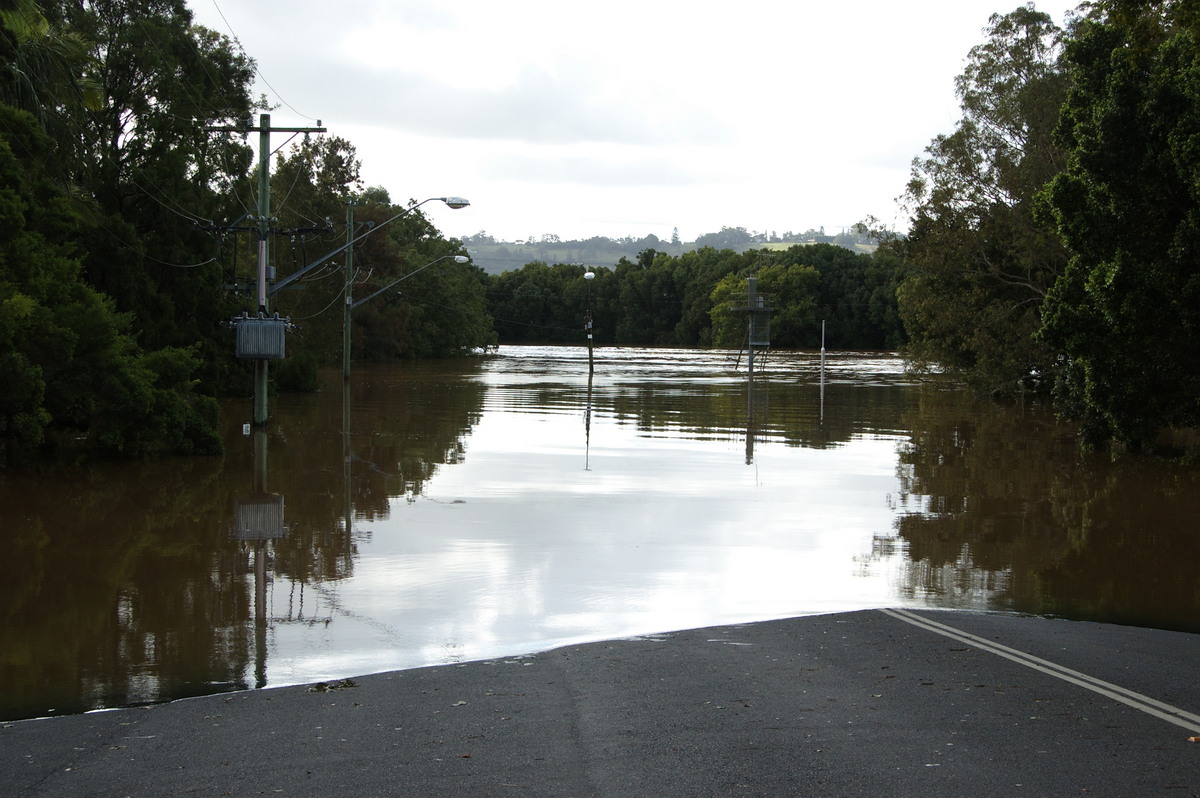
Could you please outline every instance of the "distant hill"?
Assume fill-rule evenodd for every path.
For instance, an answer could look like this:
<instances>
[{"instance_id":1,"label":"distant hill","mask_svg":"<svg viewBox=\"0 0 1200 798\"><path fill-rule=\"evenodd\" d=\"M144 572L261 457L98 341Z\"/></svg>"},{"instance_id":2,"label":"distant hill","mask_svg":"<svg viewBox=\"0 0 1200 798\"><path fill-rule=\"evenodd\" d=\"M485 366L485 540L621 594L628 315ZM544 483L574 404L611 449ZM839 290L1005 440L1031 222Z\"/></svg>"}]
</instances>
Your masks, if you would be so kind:
<instances>
[{"instance_id":1,"label":"distant hill","mask_svg":"<svg viewBox=\"0 0 1200 798\"><path fill-rule=\"evenodd\" d=\"M535 241L500 242L483 232L462 239L473 262L487 273L494 274L518 270L528 263L536 261L613 268L622 257L634 262L641 252L651 249L675 256L704 246L741 252L751 249L763 248L782 250L792 246L820 243L836 244L857 252L871 252L876 246L866 235L848 231L835 236L825 235L824 231L810 230L801 234L788 233L781 235L748 232L743 228L726 228L718 232L702 235L692 242L665 241L653 235L640 239L595 237L584 240L560 240L558 236L546 235Z\"/></svg>"}]
</instances>

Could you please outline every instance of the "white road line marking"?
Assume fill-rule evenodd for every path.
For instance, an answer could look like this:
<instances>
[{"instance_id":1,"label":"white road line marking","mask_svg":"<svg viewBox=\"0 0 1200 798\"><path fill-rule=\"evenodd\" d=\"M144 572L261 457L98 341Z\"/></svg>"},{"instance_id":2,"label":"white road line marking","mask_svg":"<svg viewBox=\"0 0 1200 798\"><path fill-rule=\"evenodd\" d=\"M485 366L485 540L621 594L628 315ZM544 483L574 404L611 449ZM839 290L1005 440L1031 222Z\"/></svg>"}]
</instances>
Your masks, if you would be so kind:
<instances>
[{"instance_id":1,"label":"white road line marking","mask_svg":"<svg viewBox=\"0 0 1200 798\"><path fill-rule=\"evenodd\" d=\"M883 613L910 624L965 643L1082 687L1184 728L1200 735L1200 716L1120 686L1096 678L1049 661L923 617L902 609L880 609Z\"/></svg>"}]
</instances>

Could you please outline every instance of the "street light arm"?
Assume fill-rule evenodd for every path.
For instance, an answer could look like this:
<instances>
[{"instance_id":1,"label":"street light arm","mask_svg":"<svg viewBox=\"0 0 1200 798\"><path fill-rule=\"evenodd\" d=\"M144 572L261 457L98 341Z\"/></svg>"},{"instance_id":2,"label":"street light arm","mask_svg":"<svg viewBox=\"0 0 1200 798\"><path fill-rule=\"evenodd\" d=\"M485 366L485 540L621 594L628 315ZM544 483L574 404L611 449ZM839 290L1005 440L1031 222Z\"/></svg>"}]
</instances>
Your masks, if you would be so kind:
<instances>
[{"instance_id":1,"label":"street light arm","mask_svg":"<svg viewBox=\"0 0 1200 798\"><path fill-rule=\"evenodd\" d=\"M431 197L416 203L366 231L308 265L277 282L268 288L268 296L272 296L280 290L326 262L349 249L355 244L364 238L431 201L441 201L447 204L451 209L460 209L470 204L466 199L459 197Z\"/></svg>"},{"instance_id":2,"label":"street light arm","mask_svg":"<svg viewBox=\"0 0 1200 798\"><path fill-rule=\"evenodd\" d=\"M365 297L354 302L350 305L351 311L367 301L387 291L396 285L423 270L443 260L452 258L458 263L466 263L470 259L466 256L460 255L447 255L436 259L404 275L378 290Z\"/></svg>"}]
</instances>

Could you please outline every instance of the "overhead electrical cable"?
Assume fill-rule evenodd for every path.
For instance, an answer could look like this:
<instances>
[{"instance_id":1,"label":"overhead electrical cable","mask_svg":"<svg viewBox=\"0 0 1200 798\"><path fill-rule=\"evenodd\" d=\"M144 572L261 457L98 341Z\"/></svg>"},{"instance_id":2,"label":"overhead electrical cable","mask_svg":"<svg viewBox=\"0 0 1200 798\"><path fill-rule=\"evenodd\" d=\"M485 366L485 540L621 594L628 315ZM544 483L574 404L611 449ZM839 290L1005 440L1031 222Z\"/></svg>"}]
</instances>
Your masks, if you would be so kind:
<instances>
[{"instance_id":1,"label":"overhead electrical cable","mask_svg":"<svg viewBox=\"0 0 1200 798\"><path fill-rule=\"evenodd\" d=\"M263 83L284 106L306 120L313 121L320 121L313 117L302 113L295 109L269 82L258 66L257 60L252 59L254 63L255 72ZM246 57L251 58L246 52L236 32L223 12L216 0L212 0L213 6L229 30L232 40Z\"/></svg>"}]
</instances>

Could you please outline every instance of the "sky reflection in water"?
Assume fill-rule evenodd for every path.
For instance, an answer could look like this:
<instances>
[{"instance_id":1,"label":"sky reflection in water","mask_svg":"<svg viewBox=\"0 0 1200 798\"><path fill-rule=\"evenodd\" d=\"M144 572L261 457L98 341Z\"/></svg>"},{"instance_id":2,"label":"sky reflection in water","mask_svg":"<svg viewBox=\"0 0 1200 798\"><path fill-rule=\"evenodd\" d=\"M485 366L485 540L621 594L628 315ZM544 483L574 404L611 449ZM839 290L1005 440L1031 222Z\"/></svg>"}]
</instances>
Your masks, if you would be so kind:
<instances>
[{"instance_id":1,"label":"sky reflection in water","mask_svg":"<svg viewBox=\"0 0 1200 798\"><path fill-rule=\"evenodd\" d=\"M359 553L352 578L323 588L316 600L334 620L328 625L275 629L269 668L271 681L304 681L343 674L521 653L568 643L726 623L897 604L889 561L871 559L878 537L890 537L899 485L896 468L897 435L868 434L822 449L783 445L764 429L747 464L745 367L724 354L650 350L602 350L588 405L587 364L579 350L519 348L489 362L479 377L487 386L482 417L469 433L462 462L442 467L415 496L392 499L390 517L356 522ZM814 405L802 423L821 424L815 356L769 359L759 366L783 386L805 380ZM904 381L897 359L843 357L829 367L829 380ZM728 418L702 421L669 412L673 398L692 392L725 400ZM613 399L649 385L665 409L660 421L637 420L615 408ZM771 417L765 389L758 388L756 417ZM548 407L537 398L548 391L558 404Z\"/></svg>"},{"instance_id":2,"label":"sky reflection in water","mask_svg":"<svg viewBox=\"0 0 1200 798\"><path fill-rule=\"evenodd\" d=\"M823 389L817 353L773 353L759 361L751 416L743 359L737 353L600 348L590 389L585 348L508 347L483 360L356 365L349 389L333 371L318 394L275 396L268 432L242 437L246 403L227 403L225 457L73 464L0 474L0 720L140 703L229 690L343 678L369 672L528 653L570 643L804 614L896 605L1014 611L1200 632L1195 508L1200 472L1191 462L1081 454L1075 437L1044 404L984 402L942 382L917 383L894 356L831 352Z\"/></svg>"}]
</instances>

